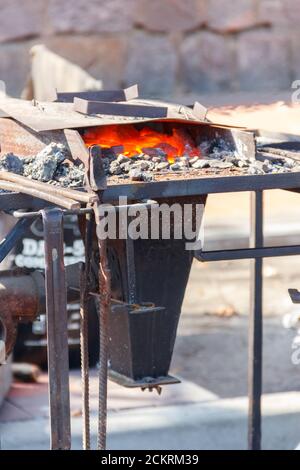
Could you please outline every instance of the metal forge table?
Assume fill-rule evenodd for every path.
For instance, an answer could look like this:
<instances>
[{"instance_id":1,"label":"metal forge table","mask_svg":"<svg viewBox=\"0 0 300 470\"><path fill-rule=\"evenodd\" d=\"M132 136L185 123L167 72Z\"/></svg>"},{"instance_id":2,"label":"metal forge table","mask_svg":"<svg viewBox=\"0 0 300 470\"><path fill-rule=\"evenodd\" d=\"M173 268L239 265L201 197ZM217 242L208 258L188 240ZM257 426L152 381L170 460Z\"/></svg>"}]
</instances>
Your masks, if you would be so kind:
<instances>
[{"instance_id":1,"label":"metal forge table","mask_svg":"<svg viewBox=\"0 0 300 470\"><path fill-rule=\"evenodd\" d=\"M300 172L277 174L230 176L207 176L199 178L171 180L164 181L108 185L101 193L100 203L115 203L120 194L127 197L131 205L142 200L164 200L188 198L198 199L204 201L209 194L217 194L246 191L251 193L251 221L250 248L212 251L196 251L193 256L201 262L223 260L235 260L248 259L252 260L251 280L251 302L249 320L249 434L248 443L249 449L258 450L261 445L262 346L263 321L262 312L262 287L263 283L262 266L264 257L291 256L300 254L300 245L290 246L265 247L263 239L263 191L273 189L279 189L300 192ZM51 449L69 449L71 445L68 367L67 319L66 314L66 275L63 260L63 215L68 212L28 194L14 193L0 193L0 209L13 214L19 220L0 245L0 262L4 259L18 240L23 237L35 217L42 217L45 231L45 275L48 342L49 387L51 438ZM110 273L107 267L105 242L99 240L100 259L99 282L100 322L99 421L98 448L103 450L106 445L106 418L107 364L108 354L107 347L108 321L107 317L110 306ZM83 397L83 447L88 450L90 443L88 393L88 361L86 336L87 322L86 309L90 288L87 284L87 278L90 268L92 237L98 205L93 208L88 206L72 211L86 218L85 240L86 242L85 267L82 271L80 295L81 303L81 338ZM135 281L135 274L127 265L128 275ZM126 250L129 257L133 245L129 243ZM158 385L154 383L140 383L144 387Z\"/></svg>"}]
</instances>

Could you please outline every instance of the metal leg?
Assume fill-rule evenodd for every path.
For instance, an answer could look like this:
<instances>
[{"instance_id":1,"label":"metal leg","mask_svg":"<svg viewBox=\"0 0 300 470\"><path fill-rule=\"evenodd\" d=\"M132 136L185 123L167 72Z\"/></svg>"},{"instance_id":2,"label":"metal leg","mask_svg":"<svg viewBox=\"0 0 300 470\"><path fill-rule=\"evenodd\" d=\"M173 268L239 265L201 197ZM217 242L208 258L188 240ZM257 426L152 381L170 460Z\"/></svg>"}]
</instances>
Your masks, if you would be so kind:
<instances>
[{"instance_id":1,"label":"metal leg","mask_svg":"<svg viewBox=\"0 0 300 470\"><path fill-rule=\"evenodd\" d=\"M67 304L65 270L64 266L63 239L63 215L61 209L44 209L42 213L44 225L45 255L46 296L47 318L48 363L49 385L49 402L50 410L51 444L51 449L57 449L68 450L71 446L70 417L69 376L68 347L67 318Z\"/></svg>"},{"instance_id":2,"label":"metal leg","mask_svg":"<svg viewBox=\"0 0 300 470\"><path fill-rule=\"evenodd\" d=\"M89 362L88 339L88 301L89 287L90 265L92 249L92 241L94 226L94 219L89 213L86 218L85 250L85 266L81 273L80 302L80 339L81 361L82 393L82 405L83 427L83 450L90 450L90 420L89 397Z\"/></svg>"},{"instance_id":3,"label":"metal leg","mask_svg":"<svg viewBox=\"0 0 300 470\"><path fill-rule=\"evenodd\" d=\"M262 299L263 279L262 272L263 262L262 258L251 260L251 294L250 307L249 330L248 377L249 399L248 443L249 450L260 450L261 446L261 405L262 383L262 354L263 332L262 305ZM258 191L251 194L251 233L250 242L252 247L259 248L263 247L263 191Z\"/></svg>"}]
</instances>

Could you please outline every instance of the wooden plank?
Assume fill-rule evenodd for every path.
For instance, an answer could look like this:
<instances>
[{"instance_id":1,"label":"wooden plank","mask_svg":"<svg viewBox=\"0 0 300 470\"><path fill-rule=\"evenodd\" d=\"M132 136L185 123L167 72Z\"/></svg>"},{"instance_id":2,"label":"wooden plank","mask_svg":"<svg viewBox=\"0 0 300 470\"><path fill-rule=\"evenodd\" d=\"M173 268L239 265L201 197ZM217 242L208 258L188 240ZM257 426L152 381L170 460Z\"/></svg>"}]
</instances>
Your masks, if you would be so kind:
<instances>
[{"instance_id":1,"label":"wooden plank","mask_svg":"<svg viewBox=\"0 0 300 470\"><path fill-rule=\"evenodd\" d=\"M124 103L113 103L96 101L92 101L86 100L79 98L74 98L74 110L80 113L87 115L101 115L124 116L136 117L159 118L164 118L168 117L168 107L151 106L134 104Z\"/></svg>"},{"instance_id":2,"label":"wooden plank","mask_svg":"<svg viewBox=\"0 0 300 470\"><path fill-rule=\"evenodd\" d=\"M138 86L134 85L128 88L119 90L100 90L94 91L72 92L56 92L56 96L55 101L60 102L73 103L74 98L79 98L90 101L111 102L128 101L134 99L138 97Z\"/></svg>"}]
</instances>

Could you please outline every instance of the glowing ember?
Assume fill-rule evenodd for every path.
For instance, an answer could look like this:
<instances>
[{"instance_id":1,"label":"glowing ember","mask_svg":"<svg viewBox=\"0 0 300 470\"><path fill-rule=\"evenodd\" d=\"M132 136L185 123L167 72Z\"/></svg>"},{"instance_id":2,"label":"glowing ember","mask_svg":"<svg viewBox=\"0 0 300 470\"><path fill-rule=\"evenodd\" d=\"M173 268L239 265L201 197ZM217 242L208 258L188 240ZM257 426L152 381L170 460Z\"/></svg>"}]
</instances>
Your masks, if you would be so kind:
<instances>
[{"instance_id":1,"label":"glowing ember","mask_svg":"<svg viewBox=\"0 0 300 470\"><path fill-rule=\"evenodd\" d=\"M191 137L182 129L174 128L170 134L157 132L149 127L145 127L138 131L133 125L110 125L90 129L85 132L84 139L87 146L95 145L99 145L104 148L109 148L115 146L121 145L125 148L123 154L130 157L142 153L148 153L142 149L159 148L166 154L169 161L173 162L175 157L180 157L184 155L191 157L200 156L200 150L195 146Z\"/></svg>"}]
</instances>

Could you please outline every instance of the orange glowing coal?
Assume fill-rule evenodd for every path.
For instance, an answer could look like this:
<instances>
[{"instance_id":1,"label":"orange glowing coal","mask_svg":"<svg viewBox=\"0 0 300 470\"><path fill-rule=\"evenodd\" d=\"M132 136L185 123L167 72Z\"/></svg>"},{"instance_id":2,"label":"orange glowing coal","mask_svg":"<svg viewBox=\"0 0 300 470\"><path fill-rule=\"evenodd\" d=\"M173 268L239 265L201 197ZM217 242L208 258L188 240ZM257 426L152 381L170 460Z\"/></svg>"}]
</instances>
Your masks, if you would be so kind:
<instances>
[{"instance_id":1,"label":"orange glowing coal","mask_svg":"<svg viewBox=\"0 0 300 470\"><path fill-rule=\"evenodd\" d=\"M191 157L196 156L200 156L200 152L194 144L192 139L183 129L173 128L171 133L161 133L152 129L149 127L145 127L140 130L136 129L133 125L109 125L100 127L88 129L83 136L86 146L99 145L104 148L109 148L115 146L123 146L123 154L130 157L142 153L147 153L147 149L152 148L159 148L163 150L169 161L174 161L174 157L179 157L186 155Z\"/></svg>"}]
</instances>

